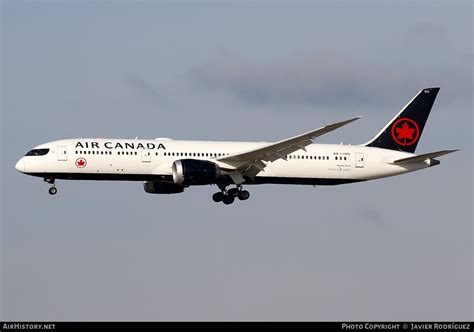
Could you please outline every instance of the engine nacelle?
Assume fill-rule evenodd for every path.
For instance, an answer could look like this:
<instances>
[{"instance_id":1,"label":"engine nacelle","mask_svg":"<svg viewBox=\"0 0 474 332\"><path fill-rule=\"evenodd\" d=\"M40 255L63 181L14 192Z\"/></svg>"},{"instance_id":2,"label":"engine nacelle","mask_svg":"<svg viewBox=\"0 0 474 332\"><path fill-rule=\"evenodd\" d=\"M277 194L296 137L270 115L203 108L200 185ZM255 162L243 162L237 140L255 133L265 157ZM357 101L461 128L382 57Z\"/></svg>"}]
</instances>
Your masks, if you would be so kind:
<instances>
[{"instance_id":1,"label":"engine nacelle","mask_svg":"<svg viewBox=\"0 0 474 332\"><path fill-rule=\"evenodd\" d=\"M155 194L171 194L180 193L184 191L184 187L183 186L168 182L148 181L143 184L145 192Z\"/></svg>"},{"instance_id":2,"label":"engine nacelle","mask_svg":"<svg viewBox=\"0 0 474 332\"><path fill-rule=\"evenodd\" d=\"M221 173L218 165L212 162L208 161L192 159L182 159L174 162L172 166L172 174L174 183L178 185L188 186L191 185L203 185L215 183L215 180L220 177Z\"/></svg>"}]
</instances>

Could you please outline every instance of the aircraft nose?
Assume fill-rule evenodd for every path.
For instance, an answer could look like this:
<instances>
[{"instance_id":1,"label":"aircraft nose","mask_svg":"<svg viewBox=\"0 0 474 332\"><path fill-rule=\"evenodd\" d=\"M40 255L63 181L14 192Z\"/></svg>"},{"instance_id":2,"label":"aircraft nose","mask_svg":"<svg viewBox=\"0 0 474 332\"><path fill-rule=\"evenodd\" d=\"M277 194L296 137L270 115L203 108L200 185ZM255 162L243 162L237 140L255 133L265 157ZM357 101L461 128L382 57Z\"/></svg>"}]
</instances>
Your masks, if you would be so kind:
<instances>
[{"instance_id":1,"label":"aircraft nose","mask_svg":"<svg viewBox=\"0 0 474 332\"><path fill-rule=\"evenodd\" d=\"M16 170L23 173L25 171L25 167L24 158L21 158L16 164L15 166Z\"/></svg>"}]
</instances>

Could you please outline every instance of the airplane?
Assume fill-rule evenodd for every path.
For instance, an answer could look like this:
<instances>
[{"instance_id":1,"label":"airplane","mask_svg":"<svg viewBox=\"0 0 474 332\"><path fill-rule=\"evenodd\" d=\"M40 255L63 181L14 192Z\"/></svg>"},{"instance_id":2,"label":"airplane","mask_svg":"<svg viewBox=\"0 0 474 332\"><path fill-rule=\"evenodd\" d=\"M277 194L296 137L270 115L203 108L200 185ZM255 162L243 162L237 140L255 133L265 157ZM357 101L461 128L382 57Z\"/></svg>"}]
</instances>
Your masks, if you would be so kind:
<instances>
[{"instance_id":1,"label":"airplane","mask_svg":"<svg viewBox=\"0 0 474 332\"><path fill-rule=\"evenodd\" d=\"M153 194L174 194L183 192L187 187L205 185L217 185L219 191L213 194L212 199L227 205L232 204L236 198L243 201L249 199L250 193L242 186L261 184L322 185L335 185L366 181L398 175L419 170L441 164L436 158L459 150L444 150L418 155L414 153L439 89L435 87L422 89L370 142L359 145L327 144L315 144L312 140L361 118L357 117L325 126L290 138L275 142L188 141L157 138L153 140L125 139L97 139L83 138L58 140L36 146L17 162L16 169L21 173L42 178L51 185L48 193L54 196L57 192L54 180L108 180L143 181L144 191Z\"/></svg>"}]
</instances>

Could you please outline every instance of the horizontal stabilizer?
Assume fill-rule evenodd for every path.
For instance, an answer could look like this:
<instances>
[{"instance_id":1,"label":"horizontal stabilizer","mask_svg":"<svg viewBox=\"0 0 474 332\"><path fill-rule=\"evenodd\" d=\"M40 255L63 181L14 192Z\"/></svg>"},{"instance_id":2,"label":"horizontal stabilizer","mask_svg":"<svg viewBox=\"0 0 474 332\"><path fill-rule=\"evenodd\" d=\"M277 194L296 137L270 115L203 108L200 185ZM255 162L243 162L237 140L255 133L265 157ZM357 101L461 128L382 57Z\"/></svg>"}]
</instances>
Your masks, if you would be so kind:
<instances>
[{"instance_id":1,"label":"horizontal stabilizer","mask_svg":"<svg viewBox=\"0 0 474 332\"><path fill-rule=\"evenodd\" d=\"M445 150L434 152L424 154L406 158L399 159L392 162L392 164L400 164L418 162L422 162L428 159L430 159L438 157L458 151L460 150L458 149L454 149L456 150Z\"/></svg>"}]
</instances>

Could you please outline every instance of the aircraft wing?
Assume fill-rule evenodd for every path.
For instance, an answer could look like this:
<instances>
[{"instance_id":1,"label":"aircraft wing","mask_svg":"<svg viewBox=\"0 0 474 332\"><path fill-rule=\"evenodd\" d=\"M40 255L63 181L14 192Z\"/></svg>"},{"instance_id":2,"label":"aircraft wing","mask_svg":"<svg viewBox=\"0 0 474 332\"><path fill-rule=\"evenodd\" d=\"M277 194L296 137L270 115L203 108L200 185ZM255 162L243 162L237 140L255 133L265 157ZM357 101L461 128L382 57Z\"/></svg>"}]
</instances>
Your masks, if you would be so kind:
<instances>
[{"instance_id":1,"label":"aircraft wing","mask_svg":"<svg viewBox=\"0 0 474 332\"><path fill-rule=\"evenodd\" d=\"M273 143L268 144L258 148L233 154L217 159L221 168L226 169L225 165L229 165L228 170L238 170L239 174L234 174L235 178L231 176L235 182L238 177L241 181L241 176L246 176L253 177L265 168L266 164L264 162L272 162L279 159L287 160L287 155L298 150L305 150L305 147L311 144L311 140L324 134L332 131L361 118L357 117L351 119L331 124L309 132L293 137Z\"/></svg>"}]
</instances>

